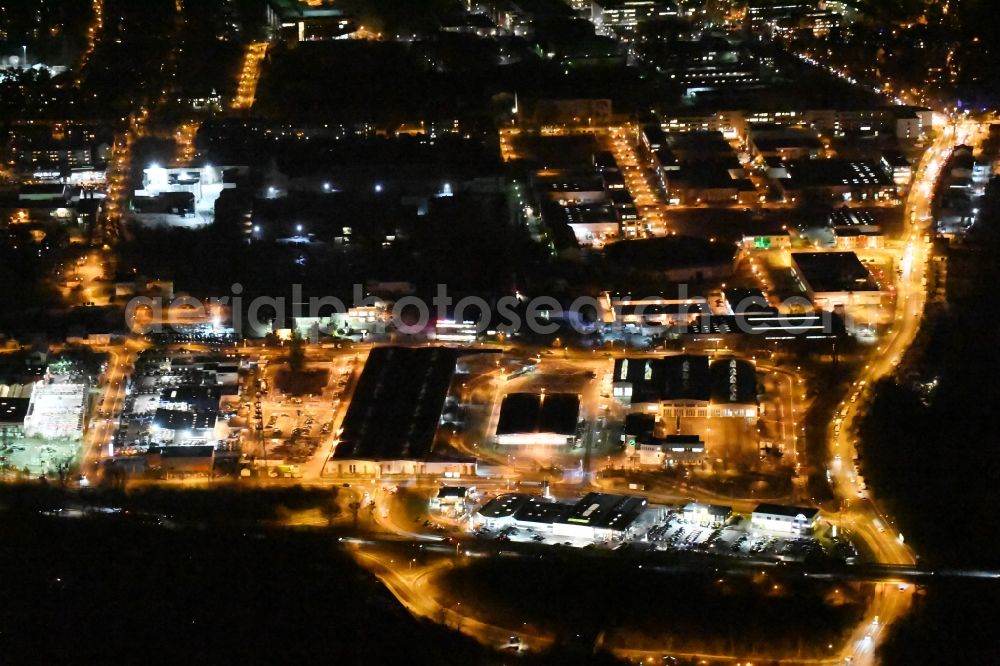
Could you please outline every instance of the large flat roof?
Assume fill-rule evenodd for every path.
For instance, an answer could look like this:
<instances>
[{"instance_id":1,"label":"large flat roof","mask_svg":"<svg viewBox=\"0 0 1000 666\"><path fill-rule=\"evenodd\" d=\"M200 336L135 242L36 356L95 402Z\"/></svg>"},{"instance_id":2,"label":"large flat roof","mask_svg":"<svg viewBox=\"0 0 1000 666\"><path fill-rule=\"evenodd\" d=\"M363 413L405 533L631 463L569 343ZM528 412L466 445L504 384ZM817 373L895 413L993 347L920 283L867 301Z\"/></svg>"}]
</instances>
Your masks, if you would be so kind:
<instances>
[{"instance_id":1,"label":"large flat roof","mask_svg":"<svg viewBox=\"0 0 1000 666\"><path fill-rule=\"evenodd\" d=\"M800 274L812 291L817 293L838 292L879 291L880 289L868 270L854 252L793 252L791 257Z\"/></svg>"},{"instance_id":2,"label":"large flat roof","mask_svg":"<svg viewBox=\"0 0 1000 666\"><path fill-rule=\"evenodd\" d=\"M818 514L819 510L815 508L782 505L766 503L761 503L753 511L754 514L759 514L788 517L789 518L794 518L801 515L809 521Z\"/></svg>"},{"instance_id":3,"label":"large flat roof","mask_svg":"<svg viewBox=\"0 0 1000 666\"><path fill-rule=\"evenodd\" d=\"M205 430L214 428L217 422L218 414L214 411L186 411L158 408L155 413L153 422L156 427L167 430L181 431L190 430Z\"/></svg>"},{"instance_id":4,"label":"large flat roof","mask_svg":"<svg viewBox=\"0 0 1000 666\"><path fill-rule=\"evenodd\" d=\"M538 496L520 493L500 495L483 506L478 513L485 518L499 518L512 517L518 522L572 524L619 531L627 529L645 510L648 500L644 497L620 495L593 492L574 503L550 501Z\"/></svg>"},{"instance_id":5,"label":"large flat roof","mask_svg":"<svg viewBox=\"0 0 1000 666\"><path fill-rule=\"evenodd\" d=\"M391 346L374 348L369 355L343 423L343 433L332 457L338 459L423 459L430 455L434 437L458 357L469 352L441 347L408 348Z\"/></svg>"},{"instance_id":6,"label":"large flat roof","mask_svg":"<svg viewBox=\"0 0 1000 666\"><path fill-rule=\"evenodd\" d=\"M163 388L160 393L160 400L164 402L175 403L213 403L217 404L222 394L222 390L221 386L186 384Z\"/></svg>"},{"instance_id":7,"label":"large flat roof","mask_svg":"<svg viewBox=\"0 0 1000 666\"><path fill-rule=\"evenodd\" d=\"M756 369L753 363L742 359L731 358L716 361L710 365L711 400L712 404L753 404L757 402L757 390Z\"/></svg>"},{"instance_id":8,"label":"large flat roof","mask_svg":"<svg viewBox=\"0 0 1000 666\"><path fill-rule=\"evenodd\" d=\"M789 162L786 164L791 182L790 189L797 187L868 186L893 186L893 181L875 161L853 161L841 159L822 159L816 160L804 159Z\"/></svg>"},{"instance_id":9,"label":"large flat roof","mask_svg":"<svg viewBox=\"0 0 1000 666\"><path fill-rule=\"evenodd\" d=\"M23 424L29 408L30 398L13 398L5 397L0 399L0 425Z\"/></svg>"},{"instance_id":10,"label":"large flat roof","mask_svg":"<svg viewBox=\"0 0 1000 666\"><path fill-rule=\"evenodd\" d=\"M338 17L346 16L344 11L330 4L324 4L313 6L301 0L270 0L270 4L274 12L284 20L307 19Z\"/></svg>"},{"instance_id":11,"label":"large flat roof","mask_svg":"<svg viewBox=\"0 0 1000 666\"><path fill-rule=\"evenodd\" d=\"M843 320L828 313L783 314L779 313L748 313L741 315L712 315L700 318L687 326L686 333L690 335L720 335L741 334L751 336L760 336L766 339L788 339L792 338L811 339L824 339L834 337L844 332Z\"/></svg>"},{"instance_id":12,"label":"large flat roof","mask_svg":"<svg viewBox=\"0 0 1000 666\"><path fill-rule=\"evenodd\" d=\"M573 506L565 517L557 521L571 524L618 530L623 530L636 520L645 508L648 500L644 497L617 495L594 492L588 494Z\"/></svg>"},{"instance_id":13,"label":"large flat roof","mask_svg":"<svg viewBox=\"0 0 1000 666\"><path fill-rule=\"evenodd\" d=\"M492 499L479 509L478 513L483 516L489 518L499 518L512 516L532 499L531 495L520 493L511 493L498 496Z\"/></svg>"},{"instance_id":14,"label":"large flat roof","mask_svg":"<svg viewBox=\"0 0 1000 666\"><path fill-rule=\"evenodd\" d=\"M624 358L615 360L613 382L626 382L632 384L632 402L648 402L684 400L710 401L715 404L751 404L756 402L757 387L755 366L751 362L737 358L719 359L711 362L707 356L684 354L657 358Z\"/></svg>"},{"instance_id":15,"label":"large flat roof","mask_svg":"<svg viewBox=\"0 0 1000 666\"><path fill-rule=\"evenodd\" d=\"M709 360L707 356L689 355L678 355L659 358L626 358L615 360L614 382L628 382L632 384L632 401L637 402L652 402L662 400L685 399L694 399L707 400L709 396Z\"/></svg>"},{"instance_id":16,"label":"large flat roof","mask_svg":"<svg viewBox=\"0 0 1000 666\"><path fill-rule=\"evenodd\" d=\"M538 433L549 433L570 436L575 434L580 407L579 395L566 393L548 393L544 394L526 393L512 393L505 396L502 403L497 429L497 435L504 435Z\"/></svg>"}]
</instances>

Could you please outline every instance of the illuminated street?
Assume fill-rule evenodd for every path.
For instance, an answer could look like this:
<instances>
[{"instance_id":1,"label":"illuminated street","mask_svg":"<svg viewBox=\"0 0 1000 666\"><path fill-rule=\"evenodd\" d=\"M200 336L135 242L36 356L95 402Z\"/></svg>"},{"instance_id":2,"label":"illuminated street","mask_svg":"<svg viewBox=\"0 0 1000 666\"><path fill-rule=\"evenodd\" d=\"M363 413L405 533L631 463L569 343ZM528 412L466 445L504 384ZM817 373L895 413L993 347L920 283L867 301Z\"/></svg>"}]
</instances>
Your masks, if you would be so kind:
<instances>
[{"instance_id":1,"label":"illuminated street","mask_svg":"<svg viewBox=\"0 0 1000 666\"><path fill-rule=\"evenodd\" d=\"M722 666L1000 664L989 611L1000 603L1000 555L988 535L996 503L997 319L990 289L1000 278L1000 73L1000 16L989 3L814 0L515 0L500 2L441 0L49 0L0 6L0 285L0 558L4 663L168 663L523 664Z\"/></svg>"}]
</instances>

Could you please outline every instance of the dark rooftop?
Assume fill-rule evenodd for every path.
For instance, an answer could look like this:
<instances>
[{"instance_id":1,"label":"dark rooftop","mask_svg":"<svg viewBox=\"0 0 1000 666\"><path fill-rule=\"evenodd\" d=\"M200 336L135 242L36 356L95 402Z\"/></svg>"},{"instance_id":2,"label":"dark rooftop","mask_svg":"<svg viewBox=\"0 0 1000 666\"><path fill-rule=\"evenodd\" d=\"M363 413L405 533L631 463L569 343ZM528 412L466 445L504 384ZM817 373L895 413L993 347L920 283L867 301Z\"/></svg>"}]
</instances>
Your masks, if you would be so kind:
<instances>
[{"instance_id":1,"label":"dark rooftop","mask_svg":"<svg viewBox=\"0 0 1000 666\"><path fill-rule=\"evenodd\" d=\"M840 159L830 159L812 160L806 159L787 162L789 178L792 182L791 188L800 187L867 186L892 186L893 182L876 162L868 161L852 161Z\"/></svg>"},{"instance_id":2,"label":"dark rooftop","mask_svg":"<svg viewBox=\"0 0 1000 666\"><path fill-rule=\"evenodd\" d=\"M792 261L813 292L822 293L826 292L879 291L878 286L867 269L853 252L792 252Z\"/></svg>"},{"instance_id":3,"label":"dark rooftop","mask_svg":"<svg viewBox=\"0 0 1000 666\"><path fill-rule=\"evenodd\" d=\"M527 502L517 510L514 516L516 520L520 521L542 523L552 523L561 519L571 510L572 506L561 502L549 501L539 497L534 496L530 496Z\"/></svg>"},{"instance_id":4,"label":"dark rooftop","mask_svg":"<svg viewBox=\"0 0 1000 666\"><path fill-rule=\"evenodd\" d=\"M344 420L342 437L333 454L333 458L396 459L424 459L430 454L436 430L460 351L441 347L416 348L380 347L371 351Z\"/></svg>"},{"instance_id":5,"label":"dark rooftop","mask_svg":"<svg viewBox=\"0 0 1000 666\"><path fill-rule=\"evenodd\" d=\"M197 411L197 412L174 410L159 408L155 413L153 422L156 427L168 430L203 430L215 428L218 414L213 411Z\"/></svg>"},{"instance_id":6,"label":"dark rooftop","mask_svg":"<svg viewBox=\"0 0 1000 666\"><path fill-rule=\"evenodd\" d=\"M647 501L645 497L616 495L594 492L587 495L574 505L567 515L557 522L562 522L616 530L624 530L636 520L645 508Z\"/></svg>"},{"instance_id":7,"label":"dark rooftop","mask_svg":"<svg viewBox=\"0 0 1000 666\"><path fill-rule=\"evenodd\" d=\"M740 359L721 359L710 364L708 356L688 355L677 355L653 359L616 359L613 378L615 382L627 382L632 384L632 402L651 402L681 400L709 401L716 403L750 404L756 402L757 385L755 368L751 362Z\"/></svg>"},{"instance_id":8,"label":"dark rooftop","mask_svg":"<svg viewBox=\"0 0 1000 666\"><path fill-rule=\"evenodd\" d=\"M489 518L500 518L510 516L527 504L533 497L529 495L520 493L512 493L498 496L488 502L479 509L478 513L483 516Z\"/></svg>"},{"instance_id":9,"label":"dark rooftop","mask_svg":"<svg viewBox=\"0 0 1000 666\"><path fill-rule=\"evenodd\" d=\"M160 394L161 402L178 403L196 403L217 406L221 395L221 387L217 386L191 385L181 385L179 386L163 388Z\"/></svg>"},{"instance_id":10,"label":"dark rooftop","mask_svg":"<svg viewBox=\"0 0 1000 666\"><path fill-rule=\"evenodd\" d=\"M710 367L711 383L711 403L716 404L753 404L757 402L757 386L755 366L749 361L731 358L714 362Z\"/></svg>"},{"instance_id":11,"label":"dark rooftop","mask_svg":"<svg viewBox=\"0 0 1000 666\"><path fill-rule=\"evenodd\" d=\"M161 447L157 450L162 458L210 458L214 456L214 447L210 445L202 445L198 446L173 446Z\"/></svg>"},{"instance_id":12,"label":"dark rooftop","mask_svg":"<svg viewBox=\"0 0 1000 666\"><path fill-rule=\"evenodd\" d=\"M570 436L575 434L580 406L579 396L575 394L561 393L538 394L530 393L513 393L505 396L502 403L497 429L497 435L540 433L552 433Z\"/></svg>"},{"instance_id":13,"label":"dark rooftop","mask_svg":"<svg viewBox=\"0 0 1000 666\"><path fill-rule=\"evenodd\" d=\"M30 398L14 398L6 397L0 399L0 425L23 424L27 414Z\"/></svg>"},{"instance_id":14,"label":"dark rooftop","mask_svg":"<svg viewBox=\"0 0 1000 666\"><path fill-rule=\"evenodd\" d=\"M638 413L630 413L625 416L624 423L624 432L629 435L634 435L640 438L651 436L655 429L655 416L651 414L636 412Z\"/></svg>"},{"instance_id":15,"label":"dark rooftop","mask_svg":"<svg viewBox=\"0 0 1000 666\"><path fill-rule=\"evenodd\" d=\"M844 332L843 322L840 318L827 313L783 314L774 312L760 313L750 313L738 315L713 315L697 319L687 327L687 333L693 335L718 334L740 334L752 336L761 336L766 339L809 338L823 339L833 337Z\"/></svg>"}]
</instances>

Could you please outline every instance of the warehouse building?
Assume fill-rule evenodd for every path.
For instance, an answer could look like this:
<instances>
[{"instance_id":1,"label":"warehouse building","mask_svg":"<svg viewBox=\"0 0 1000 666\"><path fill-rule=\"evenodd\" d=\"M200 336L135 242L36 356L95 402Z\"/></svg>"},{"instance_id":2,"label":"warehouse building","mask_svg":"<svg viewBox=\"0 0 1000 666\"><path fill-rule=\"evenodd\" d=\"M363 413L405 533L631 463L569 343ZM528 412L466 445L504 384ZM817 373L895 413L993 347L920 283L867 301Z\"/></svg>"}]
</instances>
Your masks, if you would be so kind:
<instances>
[{"instance_id":1,"label":"warehouse building","mask_svg":"<svg viewBox=\"0 0 1000 666\"><path fill-rule=\"evenodd\" d=\"M47 439L80 439L83 433L88 389L84 384L60 383L47 383L40 380L33 389L24 423L25 435L29 437L41 437Z\"/></svg>"},{"instance_id":2,"label":"warehouse building","mask_svg":"<svg viewBox=\"0 0 1000 666\"><path fill-rule=\"evenodd\" d=\"M9 437L23 434L25 419L29 409L30 398L10 397L0 397L0 443L6 443Z\"/></svg>"},{"instance_id":3,"label":"warehouse building","mask_svg":"<svg viewBox=\"0 0 1000 666\"><path fill-rule=\"evenodd\" d=\"M565 393L512 393L505 396L502 401L496 434L496 444L507 446L541 445L548 446L561 446L575 444L577 436L577 427L580 411L580 399L578 395Z\"/></svg>"},{"instance_id":4,"label":"warehouse building","mask_svg":"<svg viewBox=\"0 0 1000 666\"><path fill-rule=\"evenodd\" d=\"M591 541L602 541L622 539L631 533L640 517L646 510L648 503L646 497L626 496L594 492L588 494L575 503L552 501L542 497L519 493L507 494L496 497L479 509L473 517L473 524L492 530L511 528L532 531L542 535L549 535Z\"/></svg>"},{"instance_id":5,"label":"warehouse building","mask_svg":"<svg viewBox=\"0 0 1000 666\"><path fill-rule=\"evenodd\" d=\"M839 159L809 160L810 159L785 162L785 177L775 181L783 191L786 198L796 202L807 196L836 201L894 201L898 195L895 183L883 170L880 164L870 161L855 161Z\"/></svg>"},{"instance_id":6,"label":"warehouse building","mask_svg":"<svg viewBox=\"0 0 1000 666\"><path fill-rule=\"evenodd\" d=\"M659 418L692 417L735 417L756 419L758 415L756 369L752 362L735 358L719 359L711 362L707 356L683 354L658 358L625 358L616 360L613 379L613 396L622 403L640 411L657 414Z\"/></svg>"},{"instance_id":7,"label":"warehouse building","mask_svg":"<svg viewBox=\"0 0 1000 666\"><path fill-rule=\"evenodd\" d=\"M663 438L647 438L638 442L639 464L642 466L660 468L678 465L699 465L705 461L705 442L697 435L670 434Z\"/></svg>"},{"instance_id":8,"label":"warehouse building","mask_svg":"<svg viewBox=\"0 0 1000 666\"><path fill-rule=\"evenodd\" d=\"M442 347L410 348L389 346L375 348L370 353L343 422L343 432L325 469L327 473L339 476L430 475L467 476L476 474L476 460L434 451L434 440L449 388L458 367L458 359L467 353L457 349Z\"/></svg>"},{"instance_id":9,"label":"warehouse building","mask_svg":"<svg viewBox=\"0 0 1000 666\"><path fill-rule=\"evenodd\" d=\"M885 238L881 226L869 211L862 209L844 207L832 211L828 218L828 225L833 232L836 250L850 251L861 249L880 249L884 247Z\"/></svg>"},{"instance_id":10,"label":"warehouse building","mask_svg":"<svg viewBox=\"0 0 1000 666\"><path fill-rule=\"evenodd\" d=\"M616 330L633 331L645 334L661 333L663 329L689 324L710 313L706 297L699 296L689 297L677 294L663 294L646 297L637 297L630 294L622 294L605 292L601 296L601 311L602 321L608 326Z\"/></svg>"},{"instance_id":11,"label":"warehouse building","mask_svg":"<svg viewBox=\"0 0 1000 666\"><path fill-rule=\"evenodd\" d=\"M150 435L156 441L164 444L183 445L195 442L205 442L223 439L222 433L217 430L219 423L218 410L191 411L175 409L157 408L154 415Z\"/></svg>"},{"instance_id":12,"label":"warehouse building","mask_svg":"<svg viewBox=\"0 0 1000 666\"><path fill-rule=\"evenodd\" d=\"M728 506L693 502L686 505L683 510L683 518L687 522L709 527L715 528L723 526L732 516L732 507Z\"/></svg>"},{"instance_id":13,"label":"warehouse building","mask_svg":"<svg viewBox=\"0 0 1000 666\"><path fill-rule=\"evenodd\" d=\"M751 526L755 529L793 534L807 534L814 530L819 520L819 510L815 508L796 507L765 503L759 505L753 510L751 518Z\"/></svg>"},{"instance_id":14,"label":"warehouse building","mask_svg":"<svg viewBox=\"0 0 1000 666\"><path fill-rule=\"evenodd\" d=\"M800 286L816 307L825 310L833 310L839 307L856 306L875 306L880 305L885 294L868 270L854 252L793 252L791 256L793 273Z\"/></svg>"}]
</instances>

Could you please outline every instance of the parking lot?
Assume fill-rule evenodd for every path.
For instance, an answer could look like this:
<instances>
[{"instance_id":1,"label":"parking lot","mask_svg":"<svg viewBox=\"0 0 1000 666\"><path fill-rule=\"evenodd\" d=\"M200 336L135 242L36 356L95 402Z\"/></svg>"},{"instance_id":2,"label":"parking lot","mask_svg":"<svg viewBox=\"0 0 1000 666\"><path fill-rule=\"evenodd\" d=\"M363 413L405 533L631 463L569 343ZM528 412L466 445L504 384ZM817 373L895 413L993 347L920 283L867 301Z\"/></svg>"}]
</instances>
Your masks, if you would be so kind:
<instances>
[{"instance_id":1,"label":"parking lot","mask_svg":"<svg viewBox=\"0 0 1000 666\"><path fill-rule=\"evenodd\" d=\"M650 528L640 539L651 542L657 550L689 551L740 557L761 557L789 561L803 560L810 555L824 555L825 551L819 540L810 536L786 536L763 533L749 528L749 518L735 516L722 526L712 527L686 521L679 513L670 513L666 519Z\"/></svg>"},{"instance_id":2,"label":"parking lot","mask_svg":"<svg viewBox=\"0 0 1000 666\"><path fill-rule=\"evenodd\" d=\"M33 476L54 473L60 468L70 469L75 463L82 444L78 441L48 440L29 438L11 433L0 442L0 464L7 475L15 475L26 470Z\"/></svg>"},{"instance_id":3,"label":"parking lot","mask_svg":"<svg viewBox=\"0 0 1000 666\"><path fill-rule=\"evenodd\" d=\"M346 399L358 362L354 355L342 355L323 363L310 363L308 368L326 372L325 384L316 393L299 396L288 395L275 386L274 377L279 367L266 368L262 374L266 378L265 390L249 406L249 424L253 425L259 404L262 429L260 437L252 435L244 438L243 453L252 457L283 461L290 464L301 465L307 463L320 452L326 450L336 435L337 418Z\"/></svg>"},{"instance_id":4,"label":"parking lot","mask_svg":"<svg viewBox=\"0 0 1000 666\"><path fill-rule=\"evenodd\" d=\"M493 531L480 526L473 533L477 538L484 539L592 549L699 553L716 556L767 559L777 561L803 561L811 557L833 556L839 559L851 561L858 553L847 540L829 540L818 535L788 535L764 532L751 528L749 517L735 515L722 525L712 526L686 521L678 508L650 505L625 538L596 541L551 534L545 530L507 526Z\"/></svg>"}]
</instances>

